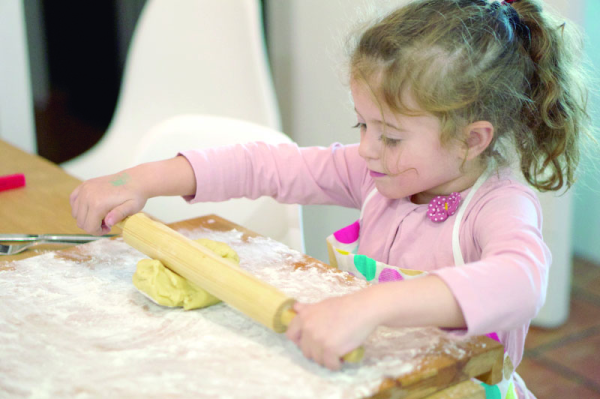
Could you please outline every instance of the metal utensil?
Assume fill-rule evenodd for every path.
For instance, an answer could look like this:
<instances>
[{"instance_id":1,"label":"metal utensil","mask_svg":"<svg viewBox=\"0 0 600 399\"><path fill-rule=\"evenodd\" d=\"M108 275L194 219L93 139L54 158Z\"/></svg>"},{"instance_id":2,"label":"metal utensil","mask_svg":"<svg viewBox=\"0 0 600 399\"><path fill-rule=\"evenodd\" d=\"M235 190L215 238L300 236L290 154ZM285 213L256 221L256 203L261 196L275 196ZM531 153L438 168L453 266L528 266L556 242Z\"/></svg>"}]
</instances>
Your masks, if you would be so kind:
<instances>
[{"instance_id":1,"label":"metal utensil","mask_svg":"<svg viewBox=\"0 0 600 399\"><path fill-rule=\"evenodd\" d=\"M97 240L99 239L112 237L116 235L95 236L89 235L56 235L52 234L34 235L27 235L11 234L9 235L0 235L0 241L11 242L19 242L19 244L10 244L8 245L0 244L0 256L5 255L15 255L37 245L44 244L79 244Z\"/></svg>"},{"instance_id":2,"label":"metal utensil","mask_svg":"<svg viewBox=\"0 0 600 399\"><path fill-rule=\"evenodd\" d=\"M115 234L98 236L83 234L0 234L0 242L24 242L47 241L57 241L71 243L83 243L97 240L103 238L109 238L117 235Z\"/></svg>"}]
</instances>

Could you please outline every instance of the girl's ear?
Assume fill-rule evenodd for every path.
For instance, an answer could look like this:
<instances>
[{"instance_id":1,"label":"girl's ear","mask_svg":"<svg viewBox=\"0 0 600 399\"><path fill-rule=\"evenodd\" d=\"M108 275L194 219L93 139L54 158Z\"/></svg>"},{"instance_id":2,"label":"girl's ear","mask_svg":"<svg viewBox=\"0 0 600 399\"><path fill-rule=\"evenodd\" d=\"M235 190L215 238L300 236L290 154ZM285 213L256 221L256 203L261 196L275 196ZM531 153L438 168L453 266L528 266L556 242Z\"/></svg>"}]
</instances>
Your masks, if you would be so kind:
<instances>
[{"instance_id":1,"label":"girl's ear","mask_svg":"<svg viewBox=\"0 0 600 399\"><path fill-rule=\"evenodd\" d=\"M467 151L466 156L466 160L470 160L475 158L481 154L489 145L493 139L494 131L494 126L488 121L477 121L468 125L465 129L466 140L465 141Z\"/></svg>"}]
</instances>

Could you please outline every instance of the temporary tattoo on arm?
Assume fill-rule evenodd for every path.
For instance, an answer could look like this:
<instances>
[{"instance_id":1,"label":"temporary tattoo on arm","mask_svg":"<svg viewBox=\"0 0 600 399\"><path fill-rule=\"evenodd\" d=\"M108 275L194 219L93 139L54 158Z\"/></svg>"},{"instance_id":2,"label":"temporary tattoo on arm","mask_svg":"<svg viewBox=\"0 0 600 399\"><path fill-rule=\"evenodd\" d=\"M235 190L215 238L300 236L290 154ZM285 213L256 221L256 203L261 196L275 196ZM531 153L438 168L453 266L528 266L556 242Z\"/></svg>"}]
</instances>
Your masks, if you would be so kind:
<instances>
[{"instance_id":1,"label":"temporary tattoo on arm","mask_svg":"<svg viewBox=\"0 0 600 399\"><path fill-rule=\"evenodd\" d=\"M111 185L115 186L119 186L124 185L130 181L131 180L130 176L126 173L122 173L114 178L115 179L111 180Z\"/></svg>"}]
</instances>

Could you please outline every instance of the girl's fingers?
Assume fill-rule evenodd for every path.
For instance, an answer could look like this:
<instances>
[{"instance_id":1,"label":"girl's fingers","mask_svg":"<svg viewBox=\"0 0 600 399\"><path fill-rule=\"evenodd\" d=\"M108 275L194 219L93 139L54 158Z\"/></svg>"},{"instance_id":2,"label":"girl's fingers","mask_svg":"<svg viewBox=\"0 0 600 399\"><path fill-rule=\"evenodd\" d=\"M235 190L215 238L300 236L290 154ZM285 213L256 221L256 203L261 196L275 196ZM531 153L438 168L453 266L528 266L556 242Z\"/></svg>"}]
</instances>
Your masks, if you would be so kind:
<instances>
[{"instance_id":1,"label":"girl's fingers","mask_svg":"<svg viewBox=\"0 0 600 399\"><path fill-rule=\"evenodd\" d=\"M311 358L317 363L321 365L323 365L323 347L317 343L313 341L312 341L310 345Z\"/></svg>"},{"instance_id":2,"label":"girl's fingers","mask_svg":"<svg viewBox=\"0 0 600 399\"><path fill-rule=\"evenodd\" d=\"M332 351L325 351L323 358L323 362L322 364L326 367L331 370L339 370L341 367L342 363L339 355Z\"/></svg>"},{"instance_id":3,"label":"girl's fingers","mask_svg":"<svg viewBox=\"0 0 600 399\"><path fill-rule=\"evenodd\" d=\"M102 220L101 225L102 234L108 234L110 232L111 228L106 225L104 221L105 220Z\"/></svg>"},{"instance_id":4,"label":"girl's fingers","mask_svg":"<svg viewBox=\"0 0 600 399\"><path fill-rule=\"evenodd\" d=\"M83 202L78 206L77 215L77 226L83 230L85 230L85 225L87 217L88 210L88 206Z\"/></svg>"},{"instance_id":5,"label":"girl's fingers","mask_svg":"<svg viewBox=\"0 0 600 399\"><path fill-rule=\"evenodd\" d=\"M298 316L296 316L291 322L287 329L286 334L287 338L299 346L301 337L301 330L299 320L296 320Z\"/></svg>"},{"instance_id":6,"label":"girl's fingers","mask_svg":"<svg viewBox=\"0 0 600 399\"><path fill-rule=\"evenodd\" d=\"M101 226L104 212L88 207L83 229L87 232L94 235L101 235L103 230Z\"/></svg>"},{"instance_id":7,"label":"girl's fingers","mask_svg":"<svg viewBox=\"0 0 600 399\"><path fill-rule=\"evenodd\" d=\"M71 202L72 212L72 217L76 219L77 219L78 213L79 203L76 199Z\"/></svg>"},{"instance_id":8,"label":"girl's fingers","mask_svg":"<svg viewBox=\"0 0 600 399\"><path fill-rule=\"evenodd\" d=\"M312 339L311 335L303 331L304 327L301 312L310 305L297 302L292 307L298 314L291 322L285 335L298 346L305 357L312 360L321 365L326 367L331 370L336 370L340 369L342 364L341 360L341 356L334 351L326 347L322 342L318 342Z\"/></svg>"},{"instance_id":9,"label":"girl's fingers","mask_svg":"<svg viewBox=\"0 0 600 399\"><path fill-rule=\"evenodd\" d=\"M311 335L306 333L302 333L300 341L300 347L305 357L312 360L318 364L323 365L323 349L321 345L313 339Z\"/></svg>"},{"instance_id":10,"label":"girl's fingers","mask_svg":"<svg viewBox=\"0 0 600 399\"><path fill-rule=\"evenodd\" d=\"M309 359L313 359L313 355L310 341L307 335L303 334L301 338L300 347L302 351L304 356Z\"/></svg>"},{"instance_id":11,"label":"girl's fingers","mask_svg":"<svg viewBox=\"0 0 600 399\"><path fill-rule=\"evenodd\" d=\"M70 204L73 208L75 202L76 202L81 185L79 185L70 195L69 199L70 203Z\"/></svg>"},{"instance_id":12,"label":"girl's fingers","mask_svg":"<svg viewBox=\"0 0 600 399\"><path fill-rule=\"evenodd\" d=\"M321 365L324 365L324 352L323 347L320 343L315 341L310 334L305 331L306 327L302 312L310 305L297 302L292 307L297 314L291 322L287 332L288 338L297 344L302 351L305 357L312 360Z\"/></svg>"},{"instance_id":13,"label":"girl's fingers","mask_svg":"<svg viewBox=\"0 0 600 399\"><path fill-rule=\"evenodd\" d=\"M85 197L81 198L81 203L87 207L87 210L84 224L82 228L90 234L97 235L101 235L106 231L106 227L102 227L102 222L108 211L113 207L109 202L113 200L102 200L90 193L86 193Z\"/></svg>"},{"instance_id":14,"label":"girl's fingers","mask_svg":"<svg viewBox=\"0 0 600 399\"><path fill-rule=\"evenodd\" d=\"M298 302L294 302L292 309L295 311L297 315L291 321L286 332L286 336L293 342L300 347L300 343L302 328L302 320L299 314L304 305Z\"/></svg>"},{"instance_id":15,"label":"girl's fingers","mask_svg":"<svg viewBox=\"0 0 600 399\"><path fill-rule=\"evenodd\" d=\"M127 200L122 204L116 207L106 214L104 220L108 228L110 228L124 219L129 216L139 211L137 204L132 200Z\"/></svg>"},{"instance_id":16,"label":"girl's fingers","mask_svg":"<svg viewBox=\"0 0 600 399\"><path fill-rule=\"evenodd\" d=\"M300 313L306 306L307 305L299 302L295 302L293 306L293 308L296 313Z\"/></svg>"}]
</instances>

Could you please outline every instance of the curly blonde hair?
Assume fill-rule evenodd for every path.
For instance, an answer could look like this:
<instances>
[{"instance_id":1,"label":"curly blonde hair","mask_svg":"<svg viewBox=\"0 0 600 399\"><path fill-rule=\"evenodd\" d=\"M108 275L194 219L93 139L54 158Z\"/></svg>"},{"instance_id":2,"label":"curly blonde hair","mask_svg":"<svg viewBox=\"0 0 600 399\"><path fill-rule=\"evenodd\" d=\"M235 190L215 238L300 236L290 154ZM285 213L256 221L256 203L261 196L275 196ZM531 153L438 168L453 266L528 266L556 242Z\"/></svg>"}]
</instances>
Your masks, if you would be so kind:
<instances>
[{"instance_id":1,"label":"curly blonde hair","mask_svg":"<svg viewBox=\"0 0 600 399\"><path fill-rule=\"evenodd\" d=\"M380 19L363 33L351 55L351 78L369 82L376 78L375 94L394 112L409 114L417 112L401 100L408 89L420 109L438 117L442 127L442 144L457 138L461 128L475 121L486 120L493 124L495 132L492 142L482 155L486 159L494 158L499 164L507 164L507 148L516 149L523 175L530 184L541 191L556 191L573 184L579 159L579 137L588 131L587 96L578 62L581 39L575 29L545 12L539 0L517 0L511 4L482 0L417 0ZM512 143L507 147L500 143Z\"/></svg>"}]
</instances>

